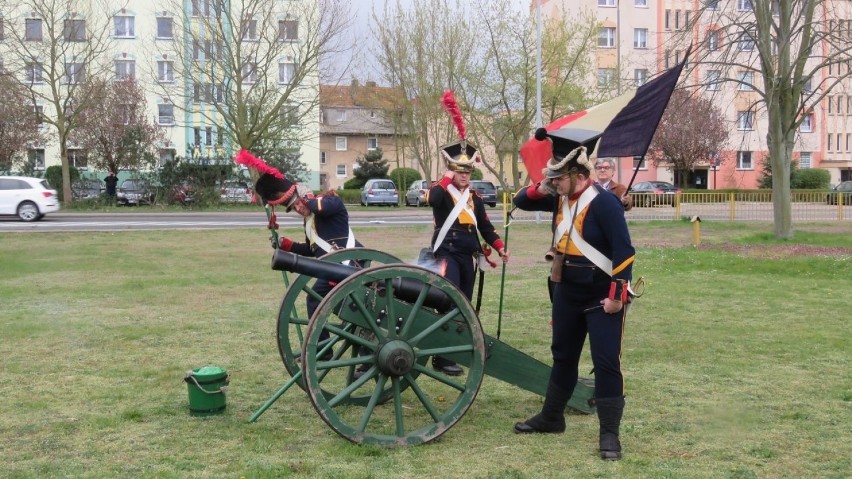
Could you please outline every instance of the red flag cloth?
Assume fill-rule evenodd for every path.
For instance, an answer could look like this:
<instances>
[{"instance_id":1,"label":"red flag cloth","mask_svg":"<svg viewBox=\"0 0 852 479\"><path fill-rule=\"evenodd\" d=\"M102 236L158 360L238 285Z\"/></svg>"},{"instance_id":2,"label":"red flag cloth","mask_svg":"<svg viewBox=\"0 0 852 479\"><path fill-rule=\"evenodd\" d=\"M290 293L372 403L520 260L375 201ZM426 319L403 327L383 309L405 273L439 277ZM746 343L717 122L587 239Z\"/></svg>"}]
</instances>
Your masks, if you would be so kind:
<instances>
[{"instance_id":1,"label":"red flag cloth","mask_svg":"<svg viewBox=\"0 0 852 479\"><path fill-rule=\"evenodd\" d=\"M598 144L597 156L603 157L644 156L651 141L688 56L688 51L682 63L668 70L637 89L629 91L613 99L585 110L562 117L544 127L549 132L565 127L579 128L603 132ZM520 148L520 154L529 175L533 182L540 182L543 178L542 170L551 157L551 142L537 140L533 137Z\"/></svg>"}]
</instances>

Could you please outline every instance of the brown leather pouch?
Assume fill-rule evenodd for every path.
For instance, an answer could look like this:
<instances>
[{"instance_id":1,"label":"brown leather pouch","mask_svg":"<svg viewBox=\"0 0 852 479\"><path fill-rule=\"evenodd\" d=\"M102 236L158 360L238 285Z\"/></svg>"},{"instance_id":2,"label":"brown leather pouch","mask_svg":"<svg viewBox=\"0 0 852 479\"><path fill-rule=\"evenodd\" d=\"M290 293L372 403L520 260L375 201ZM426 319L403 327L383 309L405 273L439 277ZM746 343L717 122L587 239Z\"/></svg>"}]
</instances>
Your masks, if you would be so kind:
<instances>
[{"instance_id":1,"label":"brown leather pouch","mask_svg":"<svg viewBox=\"0 0 852 479\"><path fill-rule=\"evenodd\" d=\"M555 254L551 263L551 273L550 277L551 281L557 283L561 282L562 276L562 271L564 264L564 255L559 253Z\"/></svg>"}]
</instances>

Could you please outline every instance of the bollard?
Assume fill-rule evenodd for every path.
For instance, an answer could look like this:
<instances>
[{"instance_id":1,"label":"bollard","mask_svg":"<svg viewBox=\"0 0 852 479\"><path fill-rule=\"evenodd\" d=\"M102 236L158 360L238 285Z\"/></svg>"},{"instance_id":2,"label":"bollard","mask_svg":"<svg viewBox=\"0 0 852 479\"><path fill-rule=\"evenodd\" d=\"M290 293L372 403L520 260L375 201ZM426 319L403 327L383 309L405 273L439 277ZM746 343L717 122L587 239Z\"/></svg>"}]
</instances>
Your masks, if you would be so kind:
<instances>
[{"instance_id":1,"label":"bollard","mask_svg":"<svg viewBox=\"0 0 852 479\"><path fill-rule=\"evenodd\" d=\"M701 239L700 238L700 225L701 221L699 216L694 216L691 218L692 228L692 243L694 247L699 247Z\"/></svg>"}]
</instances>

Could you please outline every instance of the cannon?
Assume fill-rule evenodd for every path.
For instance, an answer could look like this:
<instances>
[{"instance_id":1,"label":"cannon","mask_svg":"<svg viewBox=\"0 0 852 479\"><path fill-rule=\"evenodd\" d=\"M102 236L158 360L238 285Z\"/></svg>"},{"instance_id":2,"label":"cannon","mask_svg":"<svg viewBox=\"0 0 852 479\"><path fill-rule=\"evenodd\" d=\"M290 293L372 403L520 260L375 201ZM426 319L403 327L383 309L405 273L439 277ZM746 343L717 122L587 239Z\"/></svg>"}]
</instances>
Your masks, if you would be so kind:
<instances>
[{"instance_id":1,"label":"cannon","mask_svg":"<svg viewBox=\"0 0 852 479\"><path fill-rule=\"evenodd\" d=\"M542 396L545 392L550 374L549 366L484 333L476 312L464 294L453 284L429 269L404 263L387 253L365 248L353 248L335 251L318 259L303 257L277 249L272 260L273 269L299 274L289 286L279 310L277 333L279 352L291 379L252 417L252 422L294 383L304 389L317 413L339 435L355 443L383 446L405 446L427 443L442 435L463 417L476 397L484 376L490 376ZM568 407L585 414L593 412L594 383L592 379L580 378ZM317 277L336 283L309 319L303 306L305 294L316 295L308 283ZM466 368L463 376L449 377L429 367L428 361L434 354L450 358Z\"/></svg>"}]
</instances>

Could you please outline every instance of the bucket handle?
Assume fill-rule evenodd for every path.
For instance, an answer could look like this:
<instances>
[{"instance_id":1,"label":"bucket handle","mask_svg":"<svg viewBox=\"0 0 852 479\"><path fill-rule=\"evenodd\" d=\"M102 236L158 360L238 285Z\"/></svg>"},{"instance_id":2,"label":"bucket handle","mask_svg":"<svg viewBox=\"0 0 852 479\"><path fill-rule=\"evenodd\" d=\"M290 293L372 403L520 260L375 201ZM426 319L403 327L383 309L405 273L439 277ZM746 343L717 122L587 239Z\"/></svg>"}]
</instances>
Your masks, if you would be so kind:
<instances>
[{"instance_id":1,"label":"bucket handle","mask_svg":"<svg viewBox=\"0 0 852 479\"><path fill-rule=\"evenodd\" d=\"M218 393L226 394L228 390L228 385L230 376L228 373L224 379L225 385L221 386L219 390L213 391L209 391L205 389L199 384L192 371L191 370L187 372L187 374L184 380L188 382L191 378L191 380L200 390L206 394L220 394Z\"/></svg>"}]
</instances>

